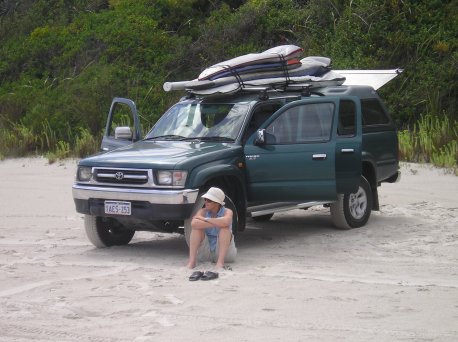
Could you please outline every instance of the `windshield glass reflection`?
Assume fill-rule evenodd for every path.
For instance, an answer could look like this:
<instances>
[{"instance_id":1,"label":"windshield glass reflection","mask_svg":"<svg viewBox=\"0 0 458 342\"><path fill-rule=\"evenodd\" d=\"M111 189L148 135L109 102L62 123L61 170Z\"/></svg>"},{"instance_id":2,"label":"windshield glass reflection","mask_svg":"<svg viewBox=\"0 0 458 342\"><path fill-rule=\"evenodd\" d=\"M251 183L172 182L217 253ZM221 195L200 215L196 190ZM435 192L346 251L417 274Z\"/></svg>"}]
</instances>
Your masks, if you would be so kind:
<instances>
[{"instance_id":1,"label":"windshield glass reflection","mask_svg":"<svg viewBox=\"0 0 458 342\"><path fill-rule=\"evenodd\" d=\"M169 109L158 121L151 131L147 134L146 139L169 140L188 140L192 139L228 141L234 141L237 137L249 106L245 104L237 104L183 103L177 104Z\"/></svg>"}]
</instances>

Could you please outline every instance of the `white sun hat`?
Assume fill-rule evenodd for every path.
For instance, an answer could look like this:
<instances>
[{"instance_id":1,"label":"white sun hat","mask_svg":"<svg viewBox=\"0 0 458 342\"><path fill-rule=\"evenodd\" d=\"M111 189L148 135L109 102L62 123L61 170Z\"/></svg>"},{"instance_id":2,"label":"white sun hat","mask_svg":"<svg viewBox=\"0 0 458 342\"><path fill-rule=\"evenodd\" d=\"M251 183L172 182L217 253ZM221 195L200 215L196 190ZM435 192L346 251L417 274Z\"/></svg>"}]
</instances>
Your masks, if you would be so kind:
<instances>
[{"instance_id":1,"label":"white sun hat","mask_svg":"<svg viewBox=\"0 0 458 342\"><path fill-rule=\"evenodd\" d=\"M202 194L202 198L206 198L212 201L220 204L223 205L225 204L224 199L225 199L225 195L223 191L220 189L215 187L211 187L203 196Z\"/></svg>"}]
</instances>

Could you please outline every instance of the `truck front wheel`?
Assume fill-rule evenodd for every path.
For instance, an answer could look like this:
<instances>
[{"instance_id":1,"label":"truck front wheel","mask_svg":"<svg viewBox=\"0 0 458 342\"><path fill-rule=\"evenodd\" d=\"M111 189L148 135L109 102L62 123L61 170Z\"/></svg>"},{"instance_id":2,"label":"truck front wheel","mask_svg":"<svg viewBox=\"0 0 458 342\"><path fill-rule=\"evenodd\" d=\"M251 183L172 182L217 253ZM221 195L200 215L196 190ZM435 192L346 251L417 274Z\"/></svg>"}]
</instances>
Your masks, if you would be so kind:
<instances>
[{"instance_id":1,"label":"truck front wheel","mask_svg":"<svg viewBox=\"0 0 458 342\"><path fill-rule=\"evenodd\" d=\"M123 229L120 223L113 219L94 216L92 215L85 215L84 221L85 229L88 238L93 245L99 248L124 245L128 244L134 236L135 232L134 230Z\"/></svg>"},{"instance_id":2,"label":"truck front wheel","mask_svg":"<svg viewBox=\"0 0 458 342\"><path fill-rule=\"evenodd\" d=\"M365 178L361 176L360 184L357 192L349 194L338 194L338 200L330 205L331 218L335 226L340 229L346 229L357 228L365 225L370 217L372 206L372 192L369 184Z\"/></svg>"}]
</instances>

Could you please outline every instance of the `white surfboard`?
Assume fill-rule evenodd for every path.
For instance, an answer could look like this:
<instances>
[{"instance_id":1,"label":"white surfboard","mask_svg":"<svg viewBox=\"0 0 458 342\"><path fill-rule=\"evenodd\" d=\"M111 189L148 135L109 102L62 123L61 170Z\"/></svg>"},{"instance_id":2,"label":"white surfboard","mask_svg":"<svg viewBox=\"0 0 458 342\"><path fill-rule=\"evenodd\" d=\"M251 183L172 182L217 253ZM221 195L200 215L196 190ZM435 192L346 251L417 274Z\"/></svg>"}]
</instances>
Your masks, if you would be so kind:
<instances>
[{"instance_id":1,"label":"white surfboard","mask_svg":"<svg viewBox=\"0 0 458 342\"><path fill-rule=\"evenodd\" d=\"M225 61L219 63L205 69L198 77L199 80L205 80L214 75L232 68L254 64L270 62L275 62L283 60L286 60L298 57L302 53L303 49L294 45L282 45L267 50L260 53L253 53L244 55Z\"/></svg>"},{"instance_id":2,"label":"white surfboard","mask_svg":"<svg viewBox=\"0 0 458 342\"><path fill-rule=\"evenodd\" d=\"M164 91L194 89L206 89L225 85L234 83L238 84L240 80L244 83L264 79L271 80L275 78L280 78L280 82L284 82L287 79L291 79L295 77L302 77L306 76L308 80L316 75L326 75L329 71L329 67L331 63L331 59L324 57L315 57L313 56L304 58L300 61L301 63L300 67L288 71L282 70L256 70L255 72L238 75L238 78L231 76L223 77L213 80L199 80L197 79L189 81L173 82L165 82L163 86ZM264 80L261 84L267 84Z\"/></svg>"},{"instance_id":3,"label":"white surfboard","mask_svg":"<svg viewBox=\"0 0 458 342\"><path fill-rule=\"evenodd\" d=\"M261 87L271 88L283 86L316 88L328 86L338 86L343 84L345 80L342 76L332 71L330 71L321 77L307 76L290 77L288 78L282 77L258 79L246 82L242 85L238 83L233 83L221 85L205 89L196 89L188 90L192 93L203 96L213 95L232 94L242 90L257 89Z\"/></svg>"}]
</instances>

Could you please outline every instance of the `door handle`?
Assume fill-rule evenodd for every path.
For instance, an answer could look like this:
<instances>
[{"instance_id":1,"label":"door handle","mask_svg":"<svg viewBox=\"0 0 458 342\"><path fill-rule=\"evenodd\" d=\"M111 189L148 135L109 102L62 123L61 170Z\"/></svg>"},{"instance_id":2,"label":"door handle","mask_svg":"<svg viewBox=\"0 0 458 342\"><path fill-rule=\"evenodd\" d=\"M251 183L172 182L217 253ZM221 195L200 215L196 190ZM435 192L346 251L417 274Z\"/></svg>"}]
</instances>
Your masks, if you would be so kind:
<instances>
[{"instance_id":1,"label":"door handle","mask_svg":"<svg viewBox=\"0 0 458 342\"><path fill-rule=\"evenodd\" d=\"M326 160L327 158L327 154L321 153L323 154L313 154L312 157L313 160Z\"/></svg>"},{"instance_id":2,"label":"door handle","mask_svg":"<svg viewBox=\"0 0 458 342\"><path fill-rule=\"evenodd\" d=\"M350 148L348 149L341 149L341 152L344 153L354 153L354 149Z\"/></svg>"}]
</instances>

